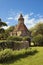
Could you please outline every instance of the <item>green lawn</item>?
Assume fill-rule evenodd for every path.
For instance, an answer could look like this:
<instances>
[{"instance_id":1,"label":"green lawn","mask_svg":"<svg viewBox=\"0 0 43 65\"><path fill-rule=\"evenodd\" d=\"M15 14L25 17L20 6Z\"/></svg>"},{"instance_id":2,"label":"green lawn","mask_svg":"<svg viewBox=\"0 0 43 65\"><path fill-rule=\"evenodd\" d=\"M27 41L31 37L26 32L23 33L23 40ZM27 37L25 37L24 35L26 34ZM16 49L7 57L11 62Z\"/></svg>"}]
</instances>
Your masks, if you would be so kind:
<instances>
[{"instance_id":1,"label":"green lawn","mask_svg":"<svg viewBox=\"0 0 43 65\"><path fill-rule=\"evenodd\" d=\"M16 61L12 59L13 61L12 62L0 64L1 65L43 65L43 47L32 47L32 50L36 49L38 51L34 53L30 55L30 54L25 55L27 56L21 55L22 57L21 57L17 59L16 60ZM19 52L23 53L25 52L22 50L18 51L17 52L21 53ZM31 49L30 48L30 50L31 50ZM23 56L24 56L25 57L23 57ZM23 52L22 52L22 51L23 51Z\"/></svg>"}]
</instances>

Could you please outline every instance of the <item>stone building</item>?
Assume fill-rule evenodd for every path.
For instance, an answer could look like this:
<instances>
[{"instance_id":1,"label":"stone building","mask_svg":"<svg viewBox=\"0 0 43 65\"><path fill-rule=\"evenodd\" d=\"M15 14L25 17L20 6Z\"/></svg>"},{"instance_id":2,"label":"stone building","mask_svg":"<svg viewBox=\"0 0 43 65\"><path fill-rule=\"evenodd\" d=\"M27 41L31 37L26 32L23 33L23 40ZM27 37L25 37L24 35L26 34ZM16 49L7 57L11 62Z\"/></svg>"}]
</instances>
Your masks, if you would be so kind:
<instances>
[{"instance_id":1,"label":"stone building","mask_svg":"<svg viewBox=\"0 0 43 65\"><path fill-rule=\"evenodd\" d=\"M30 32L29 31L24 23L24 19L21 13L20 16L18 19L18 25L16 25L14 30L10 33L11 37L12 35L21 36L28 36L29 35L30 37Z\"/></svg>"}]
</instances>

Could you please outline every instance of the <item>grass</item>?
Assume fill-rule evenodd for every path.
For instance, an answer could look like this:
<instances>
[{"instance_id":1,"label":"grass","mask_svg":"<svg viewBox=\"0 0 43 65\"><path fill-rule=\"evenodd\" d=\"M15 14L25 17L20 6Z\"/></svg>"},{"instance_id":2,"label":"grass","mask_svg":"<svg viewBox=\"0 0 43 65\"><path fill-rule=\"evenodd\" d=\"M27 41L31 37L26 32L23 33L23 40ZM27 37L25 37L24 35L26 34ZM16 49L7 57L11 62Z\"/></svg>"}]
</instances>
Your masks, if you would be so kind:
<instances>
[{"instance_id":1,"label":"grass","mask_svg":"<svg viewBox=\"0 0 43 65\"><path fill-rule=\"evenodd\" d=\"M16 54L14 59L12 59L13 60L5 63L2 63L0 65L43 65L43 47L32 47L32 49L30 49L30 50L29 49L26 50L26 49L25 50L23 49L23 50L18 51L16 50L16 51L14 51L14 54ZM29 53L29 51L33 51ZM28 51L29 50L29 51Z\"/></svg>"}]
</instances>

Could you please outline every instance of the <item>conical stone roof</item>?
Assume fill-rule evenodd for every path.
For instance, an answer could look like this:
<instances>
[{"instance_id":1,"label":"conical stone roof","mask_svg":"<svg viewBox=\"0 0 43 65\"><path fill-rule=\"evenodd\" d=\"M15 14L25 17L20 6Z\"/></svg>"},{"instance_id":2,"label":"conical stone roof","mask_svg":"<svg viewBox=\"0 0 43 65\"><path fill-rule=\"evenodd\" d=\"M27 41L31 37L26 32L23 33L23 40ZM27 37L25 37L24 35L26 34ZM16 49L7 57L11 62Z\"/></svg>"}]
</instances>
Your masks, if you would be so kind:
<instances>
[{"instance_id":1,"label":"conical stone roof","mask_svg":"<svg viewBox=\"0 0 43 65\"><path fill-rule=\"evenodd\" d=\"M18 24L15 28L13 32L14 33L19 34L21 31L21 34L19 35L23 36L28 35L28 30L25 24L24 23L24 19L21 13L20 16L18 20L19 23ZM23 20L22 21L22 19L23 19Z\"/></svg>"}]
</instances>

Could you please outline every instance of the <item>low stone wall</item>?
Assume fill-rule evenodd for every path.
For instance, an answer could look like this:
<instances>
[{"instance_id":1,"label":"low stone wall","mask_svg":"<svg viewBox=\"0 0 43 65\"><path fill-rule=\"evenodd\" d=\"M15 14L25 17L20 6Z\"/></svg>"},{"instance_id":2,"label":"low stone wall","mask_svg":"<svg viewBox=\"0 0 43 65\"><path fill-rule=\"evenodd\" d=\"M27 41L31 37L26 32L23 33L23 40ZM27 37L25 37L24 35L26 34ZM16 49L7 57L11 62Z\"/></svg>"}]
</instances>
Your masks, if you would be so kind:
<instances>
[{"instance_id":1,"label":"low stone wall","mask_svg":"<svg viewBox=\"0 0 43 65\"><path fill-rule=\"evenodd\" d=\"M16 40L17 44L14 44L14 49L16 50L17 48L17 50L25 48L28 48L29 46L29 42L27 41L17 41Z\"/></svg>"},{"instance_id":2,"label":"low stone wall","mask_svg":"<svg viewBox=\"0 0 43 65\"><path fill-rule=\"evenodd\" d=\"M28 48L29 46L29 42L27 41L3 41L1 42L0 43L0 49L10 48L14 50L19 50L24 48Z\"/></svg>"}]
</instances>

